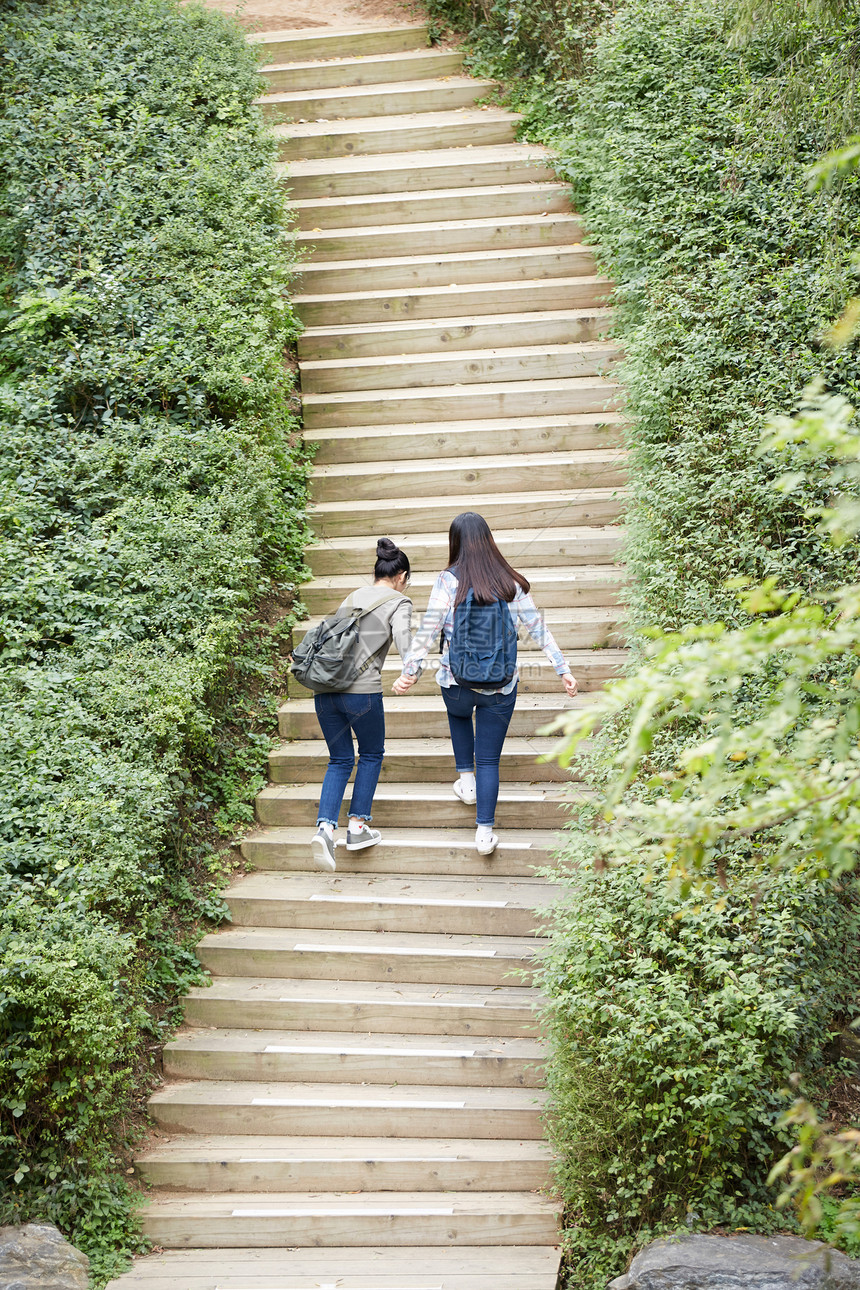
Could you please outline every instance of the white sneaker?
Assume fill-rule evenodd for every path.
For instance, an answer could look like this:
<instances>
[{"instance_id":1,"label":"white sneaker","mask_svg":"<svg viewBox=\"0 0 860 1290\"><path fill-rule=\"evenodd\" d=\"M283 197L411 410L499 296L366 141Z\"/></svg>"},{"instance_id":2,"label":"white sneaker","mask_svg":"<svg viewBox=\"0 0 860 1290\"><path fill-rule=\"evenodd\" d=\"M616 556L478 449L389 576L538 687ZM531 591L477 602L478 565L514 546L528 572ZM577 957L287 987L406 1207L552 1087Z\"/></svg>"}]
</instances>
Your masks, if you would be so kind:
<instances>
[{"instance_id":1,"label":"white sneaker","mask_svg":"<svg viewBox=\"0 0 860 1290\"><path fill-rule=\"evenodd\" d=\"M463 781L458 778L453 785L453 791L456 797L466 804L473 805L476 803L476 787L467 788L463 785Z\"/></svg>"},{"instance_id":2,"label":"white sneaker","mask_svg":"<svg viewBox=\"0 0 860 1290\"><path fill-rule=\"evenodd\" d=\"M479 841L476 835L476 847L478 854L484 856L492 854L498 846L499 839L495 834L491 833L488 839Z\"/></svg>"},{"instance_id":3,"label":"white sneaker","mask_svg":"<svg viewBox=\"0 0 860 1290\"><path fill-rule=\"evenodd\" d=\"M347 830L346 850L350 851L355 851L367 848L377 844L381 841L381 832L366 826L359 831Z\"/></svg>"},{"instance_id":4,"label":"white sneaker","mask_svg":"<svg viewBox=\"0 0 860 1290\"><path fill-rule=\"evenodd\" d=\"M331 872L336 871L334 840L321 826L312 839L312 855L313 863L320 869Z\"/></svg>"}]
</instances>

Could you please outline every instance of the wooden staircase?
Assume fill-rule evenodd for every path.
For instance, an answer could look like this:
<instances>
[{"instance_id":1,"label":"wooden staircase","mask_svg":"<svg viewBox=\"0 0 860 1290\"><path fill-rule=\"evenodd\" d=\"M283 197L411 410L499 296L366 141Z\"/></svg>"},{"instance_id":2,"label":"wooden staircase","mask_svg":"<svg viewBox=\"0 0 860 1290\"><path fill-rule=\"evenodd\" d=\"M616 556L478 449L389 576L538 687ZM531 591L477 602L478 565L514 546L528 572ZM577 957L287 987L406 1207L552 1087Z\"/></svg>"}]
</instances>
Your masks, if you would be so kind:
<instances>
[{"instance_id":1,"label":"wooden staircase","mask_svg":"<svg viewBox=\"0 0 860 1290\"><path fill-rule=\"evenodd\" d=\"M253 871L228 891L233 926L205 937L198 952L213 981L187 997L185 1028L165 1051L166 1082L150 1101L158 1136L136 1165L152 1190L144 1227L159 1249L112 1284L121 1290L554 1290L558 1272L558 1207L550 1192L549 1151L542 1139L541 1045L530 978L550 887L534 873L549 859L575 783L555 765L537 760L554 742L538 733L568 702L544 655L522 641L520 694L501 767L500 846L492 857L479 857L473 846L474 811L455 799L447 720L430 667L409 697L386 696L387 753L373 817L385 836L378 848L340 856L335 876L314 870L309 847L327 755L307 692L291 693L278 718L285 743L270 755L270 785L258 797L259 828L241 847ZM307 627L371 574L377 536L391 535L410 555L418 617L436 572L447 562L447 524L463 508L482 512L514 566L525 571L580 684L579 706L618 669L619 515L624 468L605 299L608 291L544 149L515 142L517 115L477 103L492 85L464 75L459 51L428 48L424 26L390 30L286 32L258 36L270 91L262 103L275 128L307 255L296 305L306 327L299 346L306 438L317 447L313 497ZM388 683L400 673L398 659L384 667Z\"/></svg>"}]
</instances>

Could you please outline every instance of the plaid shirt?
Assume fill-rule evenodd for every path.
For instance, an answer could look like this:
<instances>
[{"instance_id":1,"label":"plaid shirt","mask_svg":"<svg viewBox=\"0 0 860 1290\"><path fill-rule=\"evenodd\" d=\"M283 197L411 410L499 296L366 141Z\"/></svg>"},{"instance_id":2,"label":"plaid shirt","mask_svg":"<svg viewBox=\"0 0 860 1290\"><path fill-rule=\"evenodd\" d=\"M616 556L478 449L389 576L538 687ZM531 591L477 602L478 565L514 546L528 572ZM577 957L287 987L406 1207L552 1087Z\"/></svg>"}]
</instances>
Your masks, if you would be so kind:
<instances>
[{"instance_id":1,"label":"plaid shirt","mask_svg":"<svg viewBox=\"0 0 860 1290\"><path fill-rule=\"evenodd\" d=\"M453 628L454 607L459 581L450 570L443 570L437 577L429 598L428 606L403 666L404 675L418 676L434 641L441 631L443 638L443 648L437 679L439 685L446 688L456 684L448 663L449 646ZM518 586L516 597L508 605L515 624L521 623L535 642L545 653L559 676L569 671L567 662L529 594ZM495 690L477 691L487 693L510 693L517 684L520 675L517 669L512 680L500 691Z\"/></svg>"}]
</instances>

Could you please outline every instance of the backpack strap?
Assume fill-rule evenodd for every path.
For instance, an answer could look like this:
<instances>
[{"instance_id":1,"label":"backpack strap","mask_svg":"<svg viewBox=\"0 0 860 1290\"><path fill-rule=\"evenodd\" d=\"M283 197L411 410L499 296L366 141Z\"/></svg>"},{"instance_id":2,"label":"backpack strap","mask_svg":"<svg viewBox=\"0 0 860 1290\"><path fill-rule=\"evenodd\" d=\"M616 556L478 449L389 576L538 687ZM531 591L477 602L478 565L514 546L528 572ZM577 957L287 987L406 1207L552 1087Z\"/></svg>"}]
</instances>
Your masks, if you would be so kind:
<instances>
[{"instance_id":1,"label":"backpack strap","mask_svg":"<svg viewBox=\"0 0 860 1290\"><path fill-rule=\"evenodd\" d=\"M354 604L350 604L350 608L354 611L356 619L359 620L368 614L379 608L393 598L408 599L403 594L392 589L383 594L379 598L363 609L357 609ZM350 596L346 599L352 603L355 593L350 593Z\"/></svg>"}]
</instances>

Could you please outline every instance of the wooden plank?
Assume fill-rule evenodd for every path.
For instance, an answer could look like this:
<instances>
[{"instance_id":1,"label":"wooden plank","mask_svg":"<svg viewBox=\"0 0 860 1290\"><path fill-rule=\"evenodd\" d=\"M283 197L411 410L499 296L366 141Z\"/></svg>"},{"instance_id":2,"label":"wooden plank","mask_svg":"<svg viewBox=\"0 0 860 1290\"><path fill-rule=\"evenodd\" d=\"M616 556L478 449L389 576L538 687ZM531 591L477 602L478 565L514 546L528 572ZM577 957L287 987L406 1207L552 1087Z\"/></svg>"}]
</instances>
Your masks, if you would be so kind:
<instances>
[{"instance_id":1,"label":"wooden plank","mask_svg":"<svg viewBox=\"0 0 860 1290\"><path fill-rule=\"evenodd\" d=\"M229 888L225 894L234 924L244 927L290 928L420 932L464 935L481 934L491 919L494 932L499 936L528 937L540 934L542 908L554 898L549 888L530 879L512 878L429 879L422 875L399 878L373 874L251 874Z\"/></svg>"},{"instance_id":2,"label":"wooden plank","mask_svg":"<svg viewBox=\"0 0 860 1290\"><path fill-rule=\"evenodd\" d=\"M402 319L446 319L459 314L466 315L566 309L581 306L589 308L606 305L611 292L611 283L600 274L588 273L565 277L557 276L544 280L519 279L511 281L453 283L443 286L421 285L413 289L368 289L349 292L333 291L326 294L298 294L292 299L295 309L305 326L352 325ZM514 415L533 415L536 409L532 407ZM577 410L566 408L557 410L564 413ZM547 409L538 408L545 415Z\"/></svg>"},{"instance_id":3,"label":"wooden plank","mask_svg":"<svg viewBox=\"0 0 860 1290\"><path fill-rule=\"evenodd\" d=\"M522 119L520 115L496 108L483 111L463 108L455 111L423 112L340 121L302 122L275 125L272 132L279 141L278 154L282 161L316 158L341 158L345 156L364 156L404 152L414 150L444 149L514 143L515 128Z\"/></svg>"},{"instance_id":4,"label":"wooden plank","mask_svg":"<svg viewBox=\"0 0 860 1290\"><path fill-rule=\"evenodd\" d=\"M448 253L582 242L585 238L579 218L566 211L554 213L545 212L507 217L479 218L381 226L359 226L355 228L317 228L309 232L299 232L296 239L297 246L311 255L315 263L331 260L353 260L366 257L401 256L418 245L426 252ZM304 355L300 337L299 354Z\"/></svg>"},{"instance_id":5,"label":"wooden plank","mask_svg":"<svg viewBox=\"0 0 860 1290\"><path fill-rule=\"evenodd\" d=\"M352 1084L203 1081L171 1082L150 1097L149 1113L162 1130L174 1133L255 1134L390 1137L451 1137L538 1139L542 1138L542 1091L535 1089L474 1088L469 1086ZM373 1238L358 1244L375 1243Z\"/></svg>"},{"instance_id":6,"label":"wooden plank","mask_svg":"<svg viewBox=\"0 0 860 1290\"><path fill-rule=\"evenodd\" d=\"M535 1011L540 999L537 990L509 986L502 990L452 985L432 987L408 983L383 983L320 982L244 978L215 978L208 987L194 987L186 997L185 1012L187 1024L200 1026L278 1028L316 1032L323 1030L354 1032L466 1035L535 1037L537 1030Z\"/></svg>"},{"instance_id":7,"label":"wooden plank","mask_svg":"<svg viewBox=\"0 0 860 1290\"><path fill-rule=\"evenodd\" d=\"M298 350L301 361L346 358L365 358L380 354L409 354L507 347L516 342L524 342L530 346L596 340L610 327L613 312L608 307L599 306L591 308L549 310L496 315L476 315L436 319L367 324L359 328L349 324L307 328L299 338ZM526 230L530 226L524 221L510 221L495 224L500 229ZM557 228L545 220L535 222L552 234ZM478 226L482 221L462 221L461 225Z\"/></svg>"},{"instance_id":8,"label":"wooden plank","mask_svg":"<svg viewBox=\"0 0 860 1290\"><path fill-rule=\"evenodd\" d=\"M450 76L444 79L404 81L377 85L342 86L326 91L283 91L266 94L257 100L265 117L272 122L289 119L308 121L390 115L422 111L448 111L469 106L495 89L495 82L464 76Z\"/></svg>"},{"instance_id":9,"label":"wooden plank","mask_svg":"<svg viewBox=\"0 0 860 1290\"><path fill-rule=\"evenodd\" d=\"M463 53L458 50L417 49L396 53L368 55L331 59L324 62L313 60L266 64L259 71L271 91L307 91L312 94L323 88L370 85L394 81L437 78L460 72L463 62Z\"/></svg>"},{"instance_id":10,"label":"wooden plank","mask_svg":"<svg viewBox=\"0 0 860 1290\"><path fill-rule=\"evenodd\" d=\"M209 934L198 945L197 954L204 967L214 975L317 979L341 979L347 971L351 980L394 980L414 982L490 985L505 985L513 982L528 983L533 973L535 955L541 946L526 938L409 934L384 931L342 931L316 925L306 929L296 928L285 934L281 928L238 927Z\"/></svg>"},{"instance_id":11,"label":"wooden plank","mask_svg":"<svg viewBox=\"0 0 860 1290\"><path fill-rule=\"evenodd\" d=\"M388 740L380 779L385 782L419 779L434 781L447 778L453 779L456 773L450 739L405 738ZM566 783L577 777L576 772L570 773L553 761L546 760L559 743L557 738L536 736L531 738L511 737L505 741L500 760L501 780ZM315 741L295 741L273 750L268 759L270 777L274 783L294 783L321 780L328 754L324 744Z\"/></svg>"},{"instance_id":12,"label":"wooden plank","mask_svg":"<svg viewBox=\"0 0 860 1290\"><path fill-rule=\"evenodd\" d=\"M306 261L300 265L297 274L302 294L311 296L325 294L340 297L353 291L360 291L372 282L374 291L401 291L482 283L503 283L596 275L595 255L598 248L575 245L501 248L493 250L443 252L424 256L411 255L383 256L370 259Z\"/></svg>"},{"instance_id":13,"label":"wooden plank","mask_svg":"<svg viewBox=\"0 0 860 1290\"><path fill-rule=\"evenodd\" d=\"M347 51L351 57L400 52L427 47L429 40L427 24L412 24L389 28L358 27L350 29L312 27L303 29L274 30L248 34L247 39L264 64L297 60L342 58Z\"/></svg>"},{"instance_id":14,"label":"wooden plank","mask_svg":"<svg viewBox=\"0 0 860 1290\"><path fill-rule=\"evenodd\" d=\"M462 827L474 822L474 812L452 794L450 775L444 783L386 782L380 783L374 798L373 823L384 830L403 827L404 821L416 820L418 811L427 829L442 827ZM589 794L574 782L570 785L548 783L532 784L506 782L502 784L496 811L497 829L519 829L531 827L549 829L560 828L569 817L571 803L577 800L589 801ZM257 816L262 824L291 827L303 825L308 829L316 823L319 798L319 782L306 782L293 785L273 784L259 792L256 801ZM352 787L348 785L340 822L345 823L346 805L350 800ZM364 864L359 872L367 872L372 858L368 853L364 854Z\"/></svg>"},{"instance_id":15,"label":"wooden plank","mask_svg":"<svg viewBox=\"0 0 860 1290\"><path fill-rule=\"evenodd\" d=\"M421 152L388 153L381 156L313 159L282 163L277 169L293 200L447 188L459 188L504 183L543 182L555 179L550 150L536 145L511 144L486 147L438 149Z\"/></svg>"},{"instance_id":16,"label":"wooden plank","mask_svg":"<svg viewBox=\"0 0 860 1290\"><path fill-rule=\"evenodd\" d=\"M380 843L373 849L372 866L374 873L415 874L438 874L528 876L548 864L561 837L551 830L507 830L493 856L480 856L475 849L473 828L437 828L386 829ZM309 828L270 827L253 833L242 840L241 853L250 866L262 870L293 872L314 872L317 868L311 855ZM370 861L365 852L347 852L342 837L335 843L338 872L366 872Z\"/></svg>"},{"instance_id":17,"label":"wooden plank","mask_svg":"<svg viewBox=\"0 0 860 1290\"><path fill-rule=\"evenodd\" d=\"M445 1036L397 1035L389 1037L320 1031L308 1037L306 1032L208 1028L187 1030L167 1045L164 1051L165 1072L177 1078L272 1082L363 1083L390 1084L393 1068L406 1084L472 1086L539 1087L542 1082L544 1048L534 1040L515 1038L476 1039L465 1046L462 1039Z\"/></svg>"},{"instance_id":18,"label":"wooden plank","mask_svg":"<svg viewBox=\"0 0 860 1290\"><path fill-rule=\"evenodd\" d=\"M391 738L406 737L419 731L426 737L443 738L449 733L448 717L439 691L432 694L412 694L402 697L385 695L386 734ZM519 695L509 730L510 735L521 737L534 736L563 712L581 710L593 704L596 696L592 694L577 695L574 699L567 699L557 678L551 694ZM279 733L286 739L322 739L322 733L317 718L313 699L296 697L279 708Z\"/></svg>"},{"instance_id":19,"label":"wooden plank","mask_svg":"<svg viewBox=\"0 0 860 1290\"><path fill-rule=\"evenodd\" d=\"M386 192L375 194L298 199L290 203L300 229L313 231L320 228L398 223L407 224L431 220L442 221L483 217L490 208L500 217L533 213L569 210L570 187L557 180L480 185L472 187L428 190L405 193Z\"/></svg>"},{"instance_id":20,"label":"wooden plank","mask_svg":"<svg viewBox=\"0 0 860 1290\"><path fill-rule=\"evenodd\" d=\"M519 525L549 529L612 524L618 521L622 513L625 498L623 490L616 488L581 488L577 489L494 494L475 493L469 499L469 508L481 513L492 528L513 528ZM375 499L359 508L344 501L315 504L310 508L309 517L312 528L319 537L352 536L367 532L369 512L375 518L375 533L408 531L422 533L447 529L451 521L461 508L444 498L431 497L423 499ZM563 623L573 635L576 626L567 615ZM603 643L604 638L576 645Z\"/></svg>"},{"instance_id":21,"label":"wooden plank","mask_svg":"<svg viewBox=\"0 0 860 1290\"><path fill-rule=\"evenodd\" d=\"M533 528L527 529L495 530L494 538L509 561L528 575L536 568L576 567L583 565L614 564L621 554L623 531L620 526L602 526L556 527L548 531ZM358 580L372 572L375 556L375 541L370 535L334 538L315 543L306 549L306 559L316 578L350 573ZM449 547L447 531L423 534L391 533L392 540L408 554L413 575L431 572L435 575L448 564Z\"/></svg>"},{"instance_id":22,"label":"wooden plank","mask_svg":"<svg viewBox=\"0 0 860 1290\"><path fill-rule=\"evenodd\" d=\"M201 1191L233 1192L400 1191L509 1191L512 1175L523 1190L538 1190L548 1183L551 1155L545 1144L535 1141L472 1139L358 1138L190 1135L167 1140L138 1158L137 1171L149 1184Z\"/></svg>"}]
</instances>

